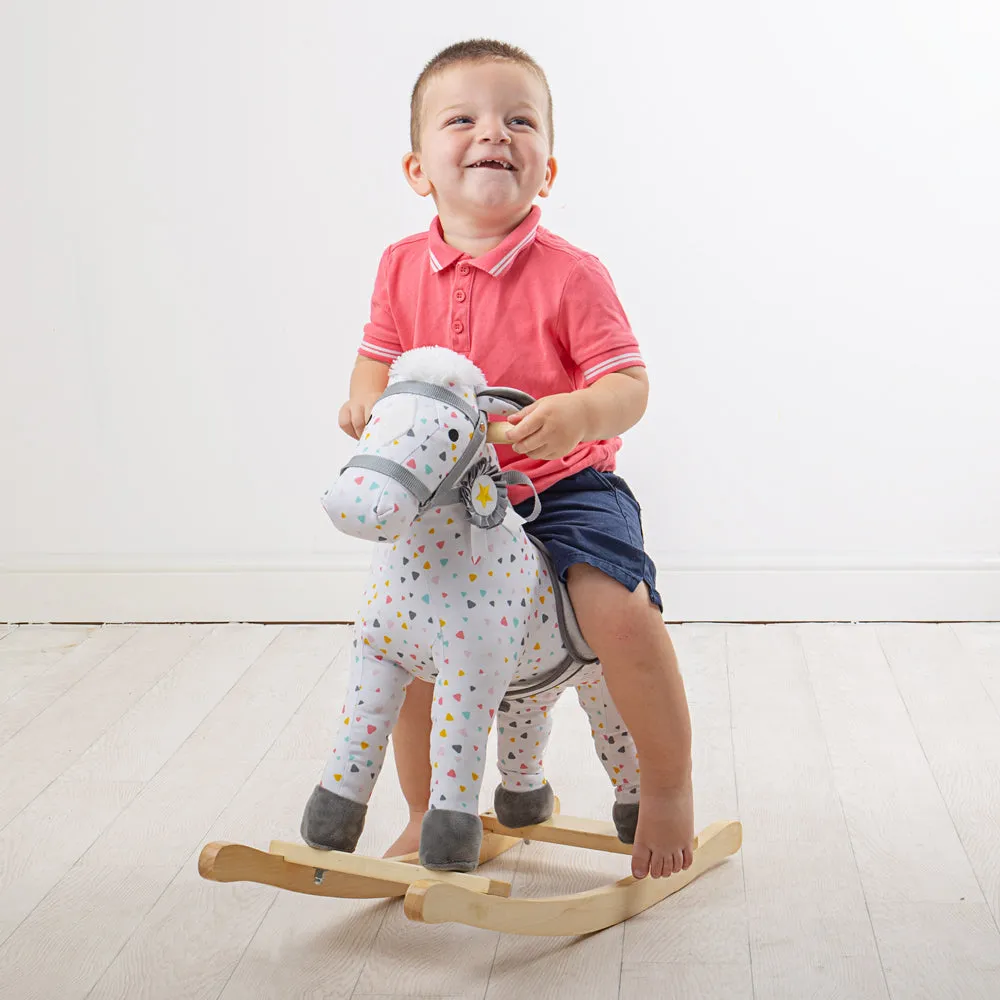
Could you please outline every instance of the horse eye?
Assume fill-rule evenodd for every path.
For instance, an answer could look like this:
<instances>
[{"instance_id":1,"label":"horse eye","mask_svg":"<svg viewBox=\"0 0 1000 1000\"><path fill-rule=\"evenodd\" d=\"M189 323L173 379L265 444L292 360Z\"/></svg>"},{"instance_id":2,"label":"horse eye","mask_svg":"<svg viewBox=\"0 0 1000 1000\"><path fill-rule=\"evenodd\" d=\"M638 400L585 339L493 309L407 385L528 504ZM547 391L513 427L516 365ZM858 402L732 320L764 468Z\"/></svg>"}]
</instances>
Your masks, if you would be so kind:
<instances>
[{"instance_id":1,"label":"horse eye","mask_svg":"<svg viewBox=\"0 0 1000 1000\"><path fill-rule=\"evenodd\" d=\"M460 435L457 429L453 428L448 431L448 436L451 441L455 442L459 439Z\"/></svg>"}]
</instances>

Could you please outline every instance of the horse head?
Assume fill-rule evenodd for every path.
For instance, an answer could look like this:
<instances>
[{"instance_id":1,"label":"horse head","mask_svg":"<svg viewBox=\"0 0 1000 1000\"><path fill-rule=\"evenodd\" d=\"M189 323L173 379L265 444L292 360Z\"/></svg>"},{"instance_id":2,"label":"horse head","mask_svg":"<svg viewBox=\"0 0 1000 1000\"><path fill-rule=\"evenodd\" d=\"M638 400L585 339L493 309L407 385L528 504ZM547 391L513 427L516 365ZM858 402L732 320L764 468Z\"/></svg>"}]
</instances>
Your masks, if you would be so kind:
<instances>
[{"instance_id":1,"label":"horse head","mask_svg":"<svg viewBox=\"0 0 1000 1000\"><path fill-rule=\"evenodd\" d=\"M488 416L507 416L534 401L526 393L503 387L490 388L482 372L468 359L443 347L423 347L403 353L392 366L386 390L375 404L355 452L343 468L335 485L323 495L323 506L337 528L347 534L377 542L393 541L426 510L462 503L474 524L488 529L502 522L507 509L506 484L527 479L517 473L500 474L493 445L487 442Z\"/></svg>"}]
</instances>

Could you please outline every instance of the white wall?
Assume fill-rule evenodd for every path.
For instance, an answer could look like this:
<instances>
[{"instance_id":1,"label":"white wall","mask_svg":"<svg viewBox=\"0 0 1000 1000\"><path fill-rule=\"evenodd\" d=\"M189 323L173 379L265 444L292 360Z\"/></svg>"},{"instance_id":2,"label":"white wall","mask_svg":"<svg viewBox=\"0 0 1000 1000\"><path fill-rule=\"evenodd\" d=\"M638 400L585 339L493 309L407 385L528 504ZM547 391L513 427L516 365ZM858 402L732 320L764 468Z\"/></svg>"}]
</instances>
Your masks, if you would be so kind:
<instances>
[{"instance_id":1,"label":"white wall","mask_svg":"<svg viewBox=\"0 0 1000 1000\"><path fill-rule=\"evenodd\" d=\"M560 176L542 223L601 256L611 270L648 358L654 391L645 421L628 435L620 466L641 497L671 619L1000 618L1000 68L1000 12L989 2L635 2L612 14L606 4L323 3L6 0L0 8L0 620L346 619L352 616L367 551L331 528L317 498L351 448L335 427L382 247L428 224L433 207L408 191L397 164L406 147L409 88L426 59L454 39L487 34L522 44L545 66L554 92Z\"/></svg>"}]
</instances>

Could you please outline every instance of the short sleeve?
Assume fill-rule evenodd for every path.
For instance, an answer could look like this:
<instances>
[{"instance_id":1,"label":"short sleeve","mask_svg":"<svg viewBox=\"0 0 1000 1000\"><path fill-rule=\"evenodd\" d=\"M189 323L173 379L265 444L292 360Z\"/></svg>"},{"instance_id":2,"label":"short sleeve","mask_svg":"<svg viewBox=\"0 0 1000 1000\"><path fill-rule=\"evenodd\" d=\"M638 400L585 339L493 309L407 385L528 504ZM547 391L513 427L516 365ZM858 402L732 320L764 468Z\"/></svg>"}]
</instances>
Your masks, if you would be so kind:
<instances>
[{"instance_id":1,"label":"short sleeve","mask_svg":"<svg viewBox=\"0 0 1000 1000\"><path fill-rule=\"evenodd\" d=\"M399 336L390 306L390 271L392 246L383 252L378 268L371 301L370 320L364 327L363 340L359 348L359 354L390 365L402 352Z\"/></svg>"},{"instance_id":2,"label":"short sleeve","mask_svg":"<svg viewBox=\"0 0 1000 1000\"><path fill-rule=\"evenodd\" d=\"M646 367L638 345L609 273L597 258L587 255L577 262L567 279L559 309L558 332L573 362L582 372L585 382L590 384L604 375L630 367Z\"/></svg>"}]
</instances>

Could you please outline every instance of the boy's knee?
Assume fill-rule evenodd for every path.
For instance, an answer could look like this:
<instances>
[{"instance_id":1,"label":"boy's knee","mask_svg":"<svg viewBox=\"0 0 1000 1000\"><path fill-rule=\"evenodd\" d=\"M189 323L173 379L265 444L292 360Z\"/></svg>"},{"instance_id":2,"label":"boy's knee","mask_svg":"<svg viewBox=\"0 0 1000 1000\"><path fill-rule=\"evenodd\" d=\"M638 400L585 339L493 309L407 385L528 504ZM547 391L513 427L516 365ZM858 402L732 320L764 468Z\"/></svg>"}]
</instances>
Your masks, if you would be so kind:
<instances>
[{"instance_id":1,"label":"boy's knee","mask_svg":"<svg viewBox=\"0 0 1000 1000\"><path fill-rule=\"evenodd\" d=\"M663 628L663 622L658 610L651 602L645 582L632 592L620 582L587 564L578 564L571 567L566 578L571 601L581 630L588 643L600 657L603 646L606 655L609 650L628 648L649 643L652 628Z\"/></svg>"}]
</instances>

